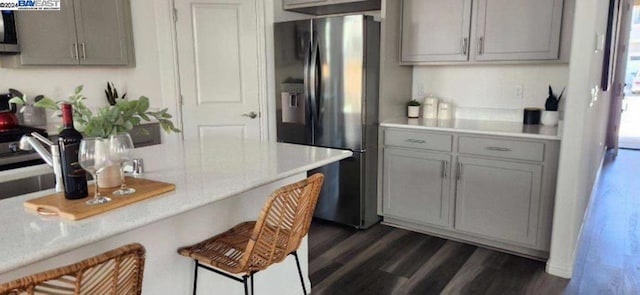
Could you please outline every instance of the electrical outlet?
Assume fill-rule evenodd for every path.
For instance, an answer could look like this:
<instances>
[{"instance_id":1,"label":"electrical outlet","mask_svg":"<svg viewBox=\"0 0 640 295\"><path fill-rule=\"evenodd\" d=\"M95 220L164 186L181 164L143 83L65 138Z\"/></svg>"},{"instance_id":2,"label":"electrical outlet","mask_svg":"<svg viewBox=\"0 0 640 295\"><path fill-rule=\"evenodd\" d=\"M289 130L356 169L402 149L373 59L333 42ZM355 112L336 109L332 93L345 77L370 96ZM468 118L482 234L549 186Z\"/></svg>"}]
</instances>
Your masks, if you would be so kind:
<instances>
[{"instance_id":1,"label":"electrical outlet","mask_svg":"<svg viewBox=\"0 0 640 295\"><path fill-rule=\"evenodd\" d=\"M524 87L521 83L520 85L516 85L514 89L514 98L517 100L523 100L524 92Z\"/></svg>"}]
</instances>

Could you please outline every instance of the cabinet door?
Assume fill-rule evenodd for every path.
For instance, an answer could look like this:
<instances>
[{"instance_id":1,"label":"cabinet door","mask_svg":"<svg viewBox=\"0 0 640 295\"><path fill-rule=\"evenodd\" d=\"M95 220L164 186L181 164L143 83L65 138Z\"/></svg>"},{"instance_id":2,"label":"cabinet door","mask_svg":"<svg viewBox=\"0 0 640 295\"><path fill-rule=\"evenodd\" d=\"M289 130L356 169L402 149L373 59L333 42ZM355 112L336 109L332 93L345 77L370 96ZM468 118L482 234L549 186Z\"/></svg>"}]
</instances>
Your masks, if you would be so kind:
<instances>
[{"instance_id":1,"label":"cabinet door","mask_svg":"<svg viewBox=\"0 0 640 295\"><path fill-rule=\"evenodd\" d=\"M133 54L132 47L130 10L129 3L125 0L75 0L75 12L78 37L78 42L80 50L80 64L91 65L128 65Z\"/></svg>"},{"instance_id":2,"label":"cabinet door","mask_svg":"<svg viewBox=\"0 0 640 295\"><path fill-rule=\"evenodd\" d=\"M402 16L402 62L408 63L419 62L450 61L468 61L469 38L471 17L471 0L404 0Z\"/></svg>"},{"instance_id":3,"label":"cabinet door","mask_svg":"<svg viewBox=\"0 0 640 295\"><path fill-rule=\"evenodd\" d=\"M78 64L77 53L76 32L74 16L74 4L72 0L61 0L61 9L58 11L23 11L17 12L17 26L21 50L20 61L21 65L69 65Z\"/></svg>"},{"instance_id":4,"label":"cabinet door","mask_svg":"<svg viewBox=\"0 0 640 295\"><path fill-rule=\"evenodd\" d=\"M457 230L491 239L495 239L527 246L535 246L538 227L538 215L540 210L542 165L528 164L497 160L490 160L467 157L459 157L458 161L455 224Z\"/></svg>"},{"instance_id":5,"label":"cabinet door","mask_svg":"<svg viewBox=\"0 0 640 295\"><path fill-rule=\"evenodd\" d=\"M310 4L326 2L328 0L284 0L285 9L288 6L293 6L297 5Z\"/></svg>"},{"instance_id":6,"label":"cabinet door","mask_svg":"<svg viewBox=\"0 0 640 295\"><path fill-rule=\"evenodd\" d=\"M450 156L426 152L412 151L390 148L385 148L384 152L383 173L383 215L421 223L442 226L449 226L450 180Z\"/></svg>"},{"instance_id":7,"label":"cabinet door","mask_svg":"<svg viewBox=\"0 0 640 295\"><path fill-rule=\"evenodd\" d=\"M474 23L475 30L473 36L475 60L479 61L512 60L546 60L559 58L559 53L563 0L479 0L477 4Z\"/></svg>"}]
</instances>

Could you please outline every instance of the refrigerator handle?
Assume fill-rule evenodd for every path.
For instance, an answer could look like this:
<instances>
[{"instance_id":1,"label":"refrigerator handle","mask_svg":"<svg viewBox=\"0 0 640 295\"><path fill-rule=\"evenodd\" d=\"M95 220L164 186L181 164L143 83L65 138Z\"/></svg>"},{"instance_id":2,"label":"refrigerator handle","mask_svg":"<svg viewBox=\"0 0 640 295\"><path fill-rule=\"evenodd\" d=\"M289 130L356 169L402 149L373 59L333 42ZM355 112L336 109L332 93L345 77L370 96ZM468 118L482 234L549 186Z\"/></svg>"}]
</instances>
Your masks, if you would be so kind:
<instances>
[{"instance_id":1,"label":"refrigerator handle","mask_svg":"<svg viewBox=\"0 0 640 295\"><path fill-rule=\"evenodd\" d=\"M307 44L305 52L304 69L304 95L306 102L305 112L306 120L306 127L308 134L311 134L311 143L315 144L314 126L313 109L311 109L312 104L311 95L312 97L311 84L311 79L310 75L311 71L312 42L310 39Z\"/></svg>"},{"instance_id":2,"label":"refrigerator handle","mask_svg":"<svg viewBox=\"0 0 640 295\"><path fill-rule=\"evenodd\" d=\"M317 63L319 47L318 47L317 43L312 43L312 50L310 64L310 68L308 73L309 77L309 83L308 87L310 90L310 95L311 101L310 106L313 119L312 123L315 129L318 123L317 120L319 119L318 114L319 114L318 105L317 89L318 87L318 79L317 72L318 68Z\"/></svg>"}]
</instances>

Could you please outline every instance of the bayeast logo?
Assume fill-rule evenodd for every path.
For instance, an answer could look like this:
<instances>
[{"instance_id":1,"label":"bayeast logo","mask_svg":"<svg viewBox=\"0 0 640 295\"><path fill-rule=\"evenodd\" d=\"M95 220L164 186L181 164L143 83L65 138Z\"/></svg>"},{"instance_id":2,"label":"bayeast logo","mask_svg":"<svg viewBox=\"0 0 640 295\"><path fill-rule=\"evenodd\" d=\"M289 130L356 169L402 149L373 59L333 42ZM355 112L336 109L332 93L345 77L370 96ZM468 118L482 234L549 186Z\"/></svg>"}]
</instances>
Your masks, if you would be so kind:
<instances>
[{"instance_id":1,"label":"bayeast logo","mask_svg":"<svg viewBox=\"0 0 640 295\"><path fill-rule=\"evenodd\" d=\"M60 0L26 0L4 1L0 0L0 7L3 10L60 10Z\"/></svg>"}]
</instances>

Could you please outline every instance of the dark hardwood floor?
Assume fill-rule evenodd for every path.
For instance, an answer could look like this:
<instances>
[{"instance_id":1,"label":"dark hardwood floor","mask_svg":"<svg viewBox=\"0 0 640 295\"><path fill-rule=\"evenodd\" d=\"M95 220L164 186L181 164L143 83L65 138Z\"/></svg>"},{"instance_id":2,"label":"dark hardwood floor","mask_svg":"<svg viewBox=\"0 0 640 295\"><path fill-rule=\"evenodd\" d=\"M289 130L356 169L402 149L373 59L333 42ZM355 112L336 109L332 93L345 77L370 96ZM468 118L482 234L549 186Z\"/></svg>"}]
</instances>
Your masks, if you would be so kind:
<instances>
[{"instance_id":1,"label":"dark hardwood floor","mask_svg":"<svg viewBox=\"0 0 640 295\"><path fill-rule=\"evenodd\" d=\"M574 276L571 281L549 275L544 271L545 263L474 246L381 225L361 231L317 220L312 225L309 237L310 273L314 294L513 294L640 294L640 172L640 151L621 150L616 160L609 155L606 159L599 185L578 249Z\"/></svg>"},{"instance_id":2,"label":"dark hardwood floor","mask_svg":"<svg viewBox=\"0 0 640 295\"><path fill-rule=\"evenodd\" d=\"M561 294L568 281L544 273L544 262L532 260L487 249L382 225L377 225L366 231L360 231L317 220L312 225L309 237L310 257L310 273L314 294Z\"/></svg>"},{"instance_id":3,"label":"dark hardwood floor","mask_svg":"<svg viewBox=\"0 0 640 295\"><path fill-rule=\"evenodd\" d=\"M640 150L620 150L616 159L607 154L598 188L582 233L577 254L573 277L566 290L566 294L640 294Z\"/></svg>"}]
</instances>

